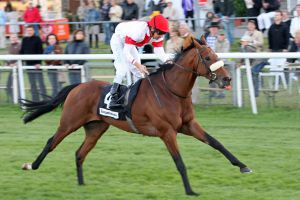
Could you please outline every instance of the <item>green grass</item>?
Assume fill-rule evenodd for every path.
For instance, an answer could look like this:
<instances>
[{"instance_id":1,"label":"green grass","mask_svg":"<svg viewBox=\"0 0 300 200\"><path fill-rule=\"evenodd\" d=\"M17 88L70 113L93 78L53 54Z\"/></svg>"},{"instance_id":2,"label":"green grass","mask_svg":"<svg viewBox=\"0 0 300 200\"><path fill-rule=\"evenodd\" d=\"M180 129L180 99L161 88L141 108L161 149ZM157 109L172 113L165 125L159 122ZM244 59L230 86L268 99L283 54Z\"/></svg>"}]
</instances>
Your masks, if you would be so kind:
<instances>
[{"instance_id":1,"label":"green grass","mask_svg":"<svg viewBox=\"0 0 300 200\"><path fill-rule=\"evenodd\" d=\"M61 110L46 115L26 126L22 124L20 108L12 106L0 106L0 113L0 199L23 199L85 199L157 199L161 200L174 199L189 199L214 200L225 199L264 200L299 199L300 193L300 166L300 144L299 140L300 126L300 111L284 109L269 109L256 116L252 115L249 110L226 107L217 108L213 107L208 108L196 107L197 118L208 132L217 138L242 161L252 168L255 173L246 175L240 173L238 168L232 166L221 154L210 147L190 137L182 135L178 135L178 141L193 189L201 194L199 197L189 197L185 195L180 177L171 158L162 142L157 138L144 137L139 135L126 133L115 128L110 128L98 144L88 156L84 164L84 172L86 185L81 187L77 185L74 156L84 137L82 129L66 138L55 150L46 157L39 170L35 171L21 171L21 165L25 162L32 162L41 151L48 138L52 136L57 126Z\"/></svg>"}]
</instances>

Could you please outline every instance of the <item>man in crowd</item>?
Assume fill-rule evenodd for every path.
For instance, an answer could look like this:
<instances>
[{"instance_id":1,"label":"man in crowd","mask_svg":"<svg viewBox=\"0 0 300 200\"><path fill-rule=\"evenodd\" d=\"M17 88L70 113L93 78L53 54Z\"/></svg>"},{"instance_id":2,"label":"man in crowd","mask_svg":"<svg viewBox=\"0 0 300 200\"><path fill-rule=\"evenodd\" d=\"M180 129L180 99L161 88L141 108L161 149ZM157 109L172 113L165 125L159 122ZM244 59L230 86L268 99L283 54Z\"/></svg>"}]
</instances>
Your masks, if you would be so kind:
<instances>
[{"instance_id":1,"label":"man in crowd","mask_svg":"<svg viewBox=\"0 0 300 200\"><path fill-rule=\"evenodd\" d=\"M40 101L40 94L44 100L45 99L46 91L42 71L40 68L41 62L40 60L29 60L24 63L28 66L35 66L35 69L28 70L28 73L31 90L32 98L33 101ZM34 26L27 26L25 30L26 34L26 35L23 39L21 45L20 54L43 54L42 40L41 40L39 36L35 36ZM37 85L39 85L39 89L38 91Z\"/></svg>"}]
</instances>

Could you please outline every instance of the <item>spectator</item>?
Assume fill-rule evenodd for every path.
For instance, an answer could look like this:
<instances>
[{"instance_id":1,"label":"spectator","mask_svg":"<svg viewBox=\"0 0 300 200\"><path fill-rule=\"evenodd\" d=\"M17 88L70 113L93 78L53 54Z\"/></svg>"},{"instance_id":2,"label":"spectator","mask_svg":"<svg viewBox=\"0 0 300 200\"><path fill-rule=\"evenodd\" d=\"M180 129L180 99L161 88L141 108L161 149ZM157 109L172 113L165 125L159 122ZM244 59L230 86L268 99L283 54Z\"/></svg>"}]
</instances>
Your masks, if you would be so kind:
<instances>
[{"instance_id":1,"label":"spectator","mask_svg":"<svg viewBox=\"0 0 300 200\"><path fill-rule=\"evenodd\" d=\"M215 52L220 53L228 53L230 50L230 44L228 40L225 35L225 32L222 28L220 31L219 29L219 34L216 41L215 46Z\"/></svg>"},{"instance_id":2,"label":"spectator","mask_svg":"<svg viewBox=\"0 0 300 200\"><path fill-rule=\"evenodd\" d=\"M192 28L192 29L195 33L196 28L195 30L195 22L193 18L194 18L194 1L192 0L182 0L182 8L183 8L186 21L187 24L188 22L188 18L191 18Z\"/></svg>"},{"instance_id":3,"label":"spectator","mask_svg":"<svg viewBox=\"0 0 300 200\"><path fill-rule=\"evenodd\" d=\"M147 1L146 1L145 5L145 9L147 13L147 15L152 15L154 11L161 13L163 13L163 11L166 6L166 3L165 5L164 0L149 0Z\"/></svg>"},{"instance_id":4,"label":"spectator","mask_svg":"<svg viewBox=\"0 0 300 200\"><path fill-rule=\"evenodd\" d=\"M282 13L282 22L285 23L286 27L287 25L288 30L290 30L291 20L289 14L290 13L286 10L283 10Z\"/></svg>"},{"instance_id":5,"label":"spectator","mask_svg":"<svg viewBox=\"0 0 300 200\"><path fill-rule=\"evenodd\" d=\"M217 39L215 43L215 52L218 53L228 53L230 50L230 44L228 40L227 38L226 40L225 32L222 28L220 31L219 29L219 35L218 33ZM214 91L210 91L209 93L209 97L213 97L221 99L226 97L224 91L218 91L220 92ZM219 86L215 83L213 81L210 85L209 84L210 88L216 88Z\"/></svg>"},{"instance_id":6,"label":"spectator","mask_svg":"<svg viewBox=\"0 0 300 200\"><path fill-rule=\"evenodd\" d=\"M299 29L294 32L295 36L294 40L291 45L289 49L289 52L300 52L300 29ZM295 58L291 59L286 60L290 63L300 63L300 58L296 59L298 58ZM297 76L299 85L300 87L300 72L296 72L295 75ZM290 73L289 71L288 73ZM288 75L287 77L289 77ZM290 79L289 81L291 81Z\"/></svg>"},{"instance_id":7,"label":"spectator","mask_svg":"<svg viewBox=\"0 0 300 200\"><path fill-rule=\"evenodd\" d=\"M100 31L99 26L96 22L100 21L100 13L98 9L97 10L96 5L94 1L90 1L88 6L88 10L86 18L86 22L89 22L87 31L89 35L89 42L90 48L93 48L93 36L95 36L95 48L99 48L99 33ZM106 37L108 36L106 35L105 35ZM109 28L109 23L108 26Z\"/></svg>"},{"instance_id":8,"label":"spectator","mask_svg":"<svg viewBox=\"0 0 300 200\"><path fill-rule=\"evenodd\" d=\"M170 29L170 38L171 39L167 40L166 45L166 53L169 53L174 54L180 51L181 48L184 40L183 38L179 36L179 32L178 27L172 27L174 28Z\"/></svg>"},{"instance_id":9,"label":"spectator","mask_svg":"<svg viewBox=\"0 0 300 200\"><path fill-rule=\"evenodd\" d=\"M213 2L214 11L217 15L221 15L221 16L225 31L226 31L227 37L231 45L234 41L234 18L233 20L234 14L234 1L232 0L216 0L214 1Z\"/></svg>"},{"instance_id":10,"label":"spectator","mask_svg":"<svg viewBox=\"0 0 300 200\"><path fill-rule=\"evenodd\" d=\"M32 69L28 70L28 73L31 90L32 100L35 101L40 101L40 95L39 97L40 94L44 100L46 96L46 90L44 82L42 70L40 69L41 61L39 60L29 60L24 63L28 66L35 66L36 69ZM22 41L21 45L20 54L33 54L31 55L39 54L43 54L43 50L42 43L40 37L35 35L35 31L33 26L29 25L30 26L27 26L25 30L26 34ZM39 86L39 91L37 88L37 83Z\"/></svg>"},{"instance_id":11,"label":"spectator","mask_svg":"<svg viewBox=\"0 0 300 200\"><path fill-rule=\"evenodd\" d=\"M253 20L254 20L256 24L257 27L257 21L256 19L257 17L260 13L260 11L262 7L262 0L244 0L245 2L245 3L247 10L247 16L252 18L249 18Z\"/></svg>"},{"instance_id":12,"label":"spectator","mask_svg":"<svg viewBox=\"0 0 300 200\"><path fill-rule=\"evenodd\" d=\"M138 13L138 9L139 11L137 4L133 1L135 0L125 0L122 5L121 4L123 10L122 19L125 20L137 20L139 15Z\"/></svg>"},{"instance_id":13,"label":"spectator","mask_svg":"<svg viewBox=\"0 0 300 200\"><path fill-rule=\"evenodd\" d=\"M180 37L184 38L183 39L190 35L191 34L192 34L190 29L187 23L183 22L179 24L179 29L178 27Z\"/></svg>"},{"instance_id":14,"label":"spectator","mask_svg":"<svg viewBox=\"0 0 300 200\"><path fill-rule=\"evenodd\" d=\"M63 47L59 46L59 42L56 35L54 34L48 34L46 38L46 43L47 47L44 50L44 54L62 54L63 52L62 48ZM48 72L48 77L52 87L52 95L53 97L56 96L56 95L61 88L58 81L58 70L56 69L49 69ZM59 60L46 60L45 63L49 66L53 65L56 66L61 65L61 61Z\"/></svg>"},{"instance_id":15,"label":"spectator","mask_svg":"<svg viewBox=\"0 0 300 200\"><path fill-rule=\"evenodd\" d=\"M156 59L142 59L141 62L141 64L146 66L149 71L149 73L151 73L156 70L155 67L157 67L158 63ZM142 47L138 48L139 49L139 53L146 54L153 54L154 52L154 50L151 44L147 44Z\"/></svg>"},{"instance_id":16,"label":"spectator","mask_svg":"<svg viewBox=\"0 0 300 200\"><path fill-rule=\"evenodd\" d=\"M241 40L241 44L242 52L261 52L263 51L264 39L263 33L257 30L256 27L256 22L253 20L249 20L247 25L247 29L248 29L244 34ZM251 72L252 70L252 76L254 87L255 92L255 96L258 97L259 95L259 83L258 85L259 77L258 79L259 73L264 67L264 66L268 64L267 60L265 59L252 59L251 58L250 63L252 67Z\"/></svg>"},{"instance_id":17,"label":"spectator","mask_svg":"<svg viewBox=\"0 0 300 200\"><path fill-rule=\"evenodd\" d=\"M289 48L288 52L300 52L300 29L299 29L294 32L295 36L294 40L291 44L290 48ZM296 59L298 58L293 58L286 60L291 63L297 62L300 63L300 58Z\"/></svg>"},{"instance_id":18,"label":"spectator","mask_svg":"<svg viewBox=\"0 0 300 200\"><path fill-rule=\"evenodd\" d=\"M8 53L13 55L18 54L20 53L21 45L19 40L17 34L13 33L11 34L10 35L10 44L8 48ZM13 85L12 76L12 71L10 71L7 82L7 86L6 88L7 90L8 102L12 102L13 98L12 83ZM11 67L17 66L16 65L17 61L13 60L9 61L6 63Z\"/></svg>"},{"instance_id":19,"label":"spectator","mask_svg":"<svg viewBox=\"0 0 300 200\"><path fill-rule=\"evenodd\" d=\"M279 0L263 0L262 3L262 8L263 8L265 12L261 14L257 17L258 25L259 30L263 32L269 29L271 25L271 20L275 15L275 11L279 9L280 8L280 4Z\"/></svg>"},{"instance_id":20,"label":"spectator","mask_svg":"<svg viewBox=\"0 0 300 200\"><path fill-rule=\"evenodd\" d=\"M290 29L290 33L293 38L295 37L295 33L297 29L298 31L300 28L300 4L297 4L296 6L296 10L297 16L294 17L291 21Z\"/></svg>"},{"instance_id":21,"label":"spectator","mask_svg":"<svg viewBox=\"0 0 300 200\"><path fill-rule=\"evenodd\" d=\"M73 36L73 40L67 44L67 45L64 52L66 54L88 54L90 53L90 49L84 40L85 40L85 35L83 30L79 29L78 29L74 31ZM66 67L69 68L69 76L70 84L81 83L81 78L80 69L73 69L75 66L80 65L84 65L86 62L86 60L67 60L66 62L65 60Z\"/></svg>"},{"instance_id":22,"label":"spectator","mask_svg":"<svg viewBox=\"0 0 300 200\"><path fill-rule=\"evenodd\" d=\"M33 7L33 6L32 2L30 2L23 16L24 22L27 23L38 23L42 22L42 18L40 14L39 9L37 7ZM40 26L39 24L34 24L33 27L34 27L35 35L38 36L39 36L39 32Z\"/></svg>"},{"instance_id":23,"label":"spectator","mask_svg":"<svg viewBox=\"0 0 300 200\"><path fill-rule=\"evenodd\" d=\"M117 0L111 0L111 7L109 11L109 17L111 22L114 22L110 24L110 31L111 29L113 33L114 32L116 27L121 20L123 12L122 7L118 5Z\"/></svg>"},{"instance_id":24,"label":"spectator","mask_svg":"<svg viewBox=\"0 0 300 200\"><path fill-rule=\"evenodd\" d=\"M252 39L249 41L249 45L254 46L256 48L256 52L261 52L263 49L264 38L263 33L257 30L256 27L256 22L253 20L249 20L247 26L247 30L244 34L244 36L248 36Z\"/></svg>"},{"instance_id":25,"label":"spectator","mask_svg":"<svg viewBox=\"0 0 300 200\"><path fill-rule=\"evenodd\" d=\"M163 12L163 16L169 20L178 20L179 18L179 11L174 7L173 6L172 0L166 0L167 6L168 7L164 8ZM170 21L169 22L170 24Z\"/></svg>"},{"instance_id":26,"label":"spectator","mask_svg":"<svg viewBox=\"0 0 300 200\"><path fill-rule=\"evenodd\" d=\"M109 45L111 37L111 32L110 23L108 21L110 21L109 13L111 6L110 1L108 0L104 0L103 3L100 8L101 18L102 21L106 21L102 24L104 35L104 43L107 45Z\"/></svg>"},{"instance_id":27,"label":"spectator","mask_svg":"<svg viewBox=\"0 0 300 200\"><path fill-rule=\"evenodd\" d=\"M206 17L205 20L203 27L204 29L204 33L205 35L209 34L209 29L211 22L213 22L214 17L214 13L209 11L209 12L206 13Z\"/></svg>"},{"instance_id":28,"label":"spectator","mask_svg":"<svg viewBox=\"0 0 300 200\"><path fill-rule=\"evenodd\" d=\"M9 22L10 23L9 28L9 33L11 34L16 33L16 34L20 32L20 29L18 24L16 23L18 23L19 15L17 11L13 8L11 3L9 2L8 2L5 8L6 15Z\"/></svg>"},{"instance_id":29,"label":"spectator","mask_svg":"<svg viewBox=\"0 0 300 200\"><path fill-rule=\"evenodd\" d=\"M215 52L216 48L216 43L218 35L219 29L219 24L216 22L212 22L209 28L209 32L205 37L206 40L209 47L211 47Z\"/></svg>"},{"instance_id":30,"label":"spectator","mask_svg":"<svg viewBox=\"0 0 300 200\"><path fill-rule=\"evenodd\" d=\"M279 52L286 51L288 50L289 40L289 31L287 27L282 21L282 12L280 11L275 11L274 22L271 26L268 33L269 49L273 52Z\"/></svg>"},{"instance_id":31,"label":"spectator","mask_svg":"<svg viewBox=\"0 0 300 200\"><path fill-rule=\"evenodd\" d=\"M85 22L87 15L88 11L88 7L85 2L86 1L80 1L80 5L77 9L77 10L76 14L79 21L79 22ZM85 24L83 23L81 24L80 25L80 29L81 27L84 31L85 27Z\"/></svg>"},{"instance_id":32,"label":"spectator","mask_svg":"<svg viewBox=\"0 0 300 200\"><path fill-rule=\"evenodd\" d=\"M258 97L259 95L259 73L264 67L264 66L268 64L266 60L264 59L250 59L250 65L254 67L251 68L252 74L252 79L254 87L255 97ZM253 40L249 35L245 34L241 39L241 52L258 52L257 48L254 46Z\"/></svg>"},{"instance_id":33,"label":"spectator","mask_svg":"<svg viewBox=\"0 0 300 200\"><path fill-rule=\"evenodd\" d=\"M67 9L66 8L63 12L63 17L67 19L69 23L70 22L77 21L79 22L79 18L78 20L76 15L74 18L74 15L71 10ZM76 27L82 26L83 28L84 24L79 23L81 24L71 25L69 26L70 30L71 33ZM75 17L75 21L74 19Z\"/></svg>"},{"instance_id":34,"label":"spectator","mask_svg":"<svg viewBox=\"0 0 300 200\"><path fill-rule=\"evenodd\" d=\"M4 48L6 47L5 42L6 41L5 34L5 30L6 16L4 11L0 8L0 48Z\"/></svg>"}]
</instances>

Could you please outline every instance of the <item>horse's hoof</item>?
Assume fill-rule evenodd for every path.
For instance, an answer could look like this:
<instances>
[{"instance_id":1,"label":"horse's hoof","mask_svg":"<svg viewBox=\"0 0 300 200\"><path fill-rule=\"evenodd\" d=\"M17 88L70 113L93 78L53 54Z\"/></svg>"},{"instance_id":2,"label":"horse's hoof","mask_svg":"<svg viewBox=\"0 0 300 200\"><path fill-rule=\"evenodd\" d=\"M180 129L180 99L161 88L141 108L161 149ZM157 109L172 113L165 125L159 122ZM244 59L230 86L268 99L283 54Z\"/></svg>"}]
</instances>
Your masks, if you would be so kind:
<instances>
[{"instance_id":1,"label":"horse's hoof","mask_svg":"<svg viewBox=\"0 0 300 200\"><path fill-rule=\"evenodd\" d=\"M193 196L199 196L201 194L197 193L193 192L194 191L190 191L185 193L188 195Z\"/></svg>"},{"instance_id":2,"label":"horse's hoof","mask_svg":"<svg viewBox=\"0 0 300 200\"><path fill-rule=\"evenodd\" d=\"M25 163L22 165L22 169L25 170L32 170L32 166L31 163Z\"/></svg>"},{"instance_id":3,"label":"horse's hoof","mask_svg":"<svg viewBox=\"0 0 300 200\"><path fill-rule=\"evenodd\" d=\"M242 167L244 168L240 168L240 172L246 174L252 173L253 172L250 168L246 167Z\"/></svg>"}]
</instances>

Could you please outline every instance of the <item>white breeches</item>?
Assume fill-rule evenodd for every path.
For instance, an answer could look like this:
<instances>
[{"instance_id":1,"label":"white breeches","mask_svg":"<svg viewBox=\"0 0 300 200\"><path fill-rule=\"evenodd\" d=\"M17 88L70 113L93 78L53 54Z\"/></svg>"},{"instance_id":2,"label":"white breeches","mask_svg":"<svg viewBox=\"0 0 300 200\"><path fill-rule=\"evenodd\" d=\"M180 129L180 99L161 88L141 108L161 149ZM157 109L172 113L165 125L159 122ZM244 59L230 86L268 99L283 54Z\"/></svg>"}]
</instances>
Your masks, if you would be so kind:
<instances>
[{"instance_id":1,"label":"white breeches","mask_svg":"<svg viewBox=\"0 0 300 200\"><path fill-rule=\"evenodd\" d=\"M270 12L268 13L264 13L260 14L257 18L258 26L259 30L265 29L269 29L272 23L271 19L274 18L275 14L275 12Z\"/></svg>"},{"instance_id":2,"label":"white breeches","mask_svg":"<svg viewBox=\"0 0 300 200\"><path fill-rule=\"evenodd\" d=\"M127 73L132 73L133 77L133 81L135 82L139 79L142 78L142 75L135 66L126 59L124 53L123 54L124 42L115 34L113 34L110 43L113 54L114 60L114 64L116 71L116 75L114 79L114 83L116 83L121 84L123 80L127 75ZM137 62L141 62L138 52L136 48L134 48L131 53L131 54ZM126 83L129 84L131 83Z\"/></svg>"}]
</instances>

